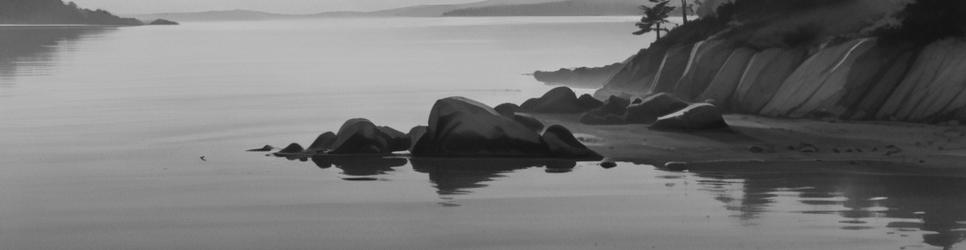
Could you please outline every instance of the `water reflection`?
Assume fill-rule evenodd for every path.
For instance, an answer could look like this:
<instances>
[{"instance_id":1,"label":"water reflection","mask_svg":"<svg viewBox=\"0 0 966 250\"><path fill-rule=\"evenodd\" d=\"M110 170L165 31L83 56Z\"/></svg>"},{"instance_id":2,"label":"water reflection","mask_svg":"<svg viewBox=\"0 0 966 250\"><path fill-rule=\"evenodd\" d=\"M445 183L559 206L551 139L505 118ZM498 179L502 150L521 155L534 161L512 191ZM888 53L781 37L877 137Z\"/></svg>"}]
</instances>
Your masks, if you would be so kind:
<instances>
[{"instance_id":1,"label":"water reflection","mask_svg":"<svg viewBox=\"0 0 966 250\"><path fill-rule=\"evenodd\" d=\"M57 54L62 51L64 43L80 40L90 36L97 35L117 29L109 27L0 27L0 86L8 86L12 84L16 76L24 72L29 72L33 74L42 74L50 69L56 61ZM31 67L26 69L22 67Z\"/></svg>"},{"instance_id":2,"label":"water reflection","mask_svg":"<svg viewBox=\"0 0 966 250\"><path fill-rule=\"evenodd\" d=\"M770 213L793 213L840 216L839 227L844 230L865 230L878 228L872 221L884 219L890 221L883 226L897 234L916 231L923 232L923 241L930 245L949 249L966 239L966 191L966 179L957 177L946 177L907 175L896 175L875 172L845 173L838 171L803 171L799 169L760 168L694 171L695 176L706 179L699 182L704 189L714 194L729 210L738 212L735 216L747 224L754 224L762 215Z\"/></svg>"},{"instance_id":3,"label":"water reflection","mask_svg":"<svg viewBox=\"0 0 966 250\"><path fill-rule=\"evenodd\" d=\"M487 187L487 183L506 176L506 174L519 170L538 167L546 167L548 172L566 172L573 169L576 165L576 161L546 160L495 159L479 159L471 160L449 159L412 159L412 166L418 172L428 174L431 181L435 186L439 195L450 195L465 194L474 189Z\"/></svg>"},{"instance_id":4,"label":"water reflection","mask_svg":"<svg viewBox=\"0 0 966 250\"><path fill-rule=\"evenodd\" d=\"M768 219L770 215L795 214L816 218L832 218L830 226L843 230L883 230L897 237L921 235L923 243L949 249L966 239L966 178L916 175L899 175L873 171L855 171L849 172L826 169L807 169L771 166L766 168L759 167L693 170L687 173L673 172L657 172L655 178L679 182L697 182L697 189L711 194L712 198L723 203L726 210L734 212L733 217L744 226L756 226ZM573 161L504 159L471 159L424 158L408 159L399 157L377 158L342 157L316 157L311 160L320 168L339 168L347 181L384 180L408 163L416 173L426 174L445 206L460 206L452 201L456 196L471 194L474 190L486 188L493 182L512 177L514 172L534 168L543 168L547 174L572 172L578 163ZM626 166L634 171L660 171L648 166ZM584 171L611 171L602 167Z\"/></svg>"}]
</instances>

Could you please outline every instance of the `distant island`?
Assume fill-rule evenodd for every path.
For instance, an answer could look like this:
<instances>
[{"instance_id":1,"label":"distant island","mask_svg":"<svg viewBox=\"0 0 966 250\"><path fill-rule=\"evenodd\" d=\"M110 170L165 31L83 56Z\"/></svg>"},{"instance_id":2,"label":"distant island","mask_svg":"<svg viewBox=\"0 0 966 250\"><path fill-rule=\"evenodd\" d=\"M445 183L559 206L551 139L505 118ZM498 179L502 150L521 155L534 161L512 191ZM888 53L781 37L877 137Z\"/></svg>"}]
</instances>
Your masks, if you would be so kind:
<instances>
[{"instance_id":1,"label":"distant island","mask_svg":"<svg viewBox=\"0 0 966 250\"><path fill-rule=\"evenodd\" d=\"M98 9L92 10L79 7L73 2L65 3L61 0L2 0L0 3L0 24L68 24L134 26L145 25L143 21L133 18L125 18L117 16L105 10ZM154 20L147 23L153 25L175 25L178 23L167 20Z\"/></svg>"}]
</instances>

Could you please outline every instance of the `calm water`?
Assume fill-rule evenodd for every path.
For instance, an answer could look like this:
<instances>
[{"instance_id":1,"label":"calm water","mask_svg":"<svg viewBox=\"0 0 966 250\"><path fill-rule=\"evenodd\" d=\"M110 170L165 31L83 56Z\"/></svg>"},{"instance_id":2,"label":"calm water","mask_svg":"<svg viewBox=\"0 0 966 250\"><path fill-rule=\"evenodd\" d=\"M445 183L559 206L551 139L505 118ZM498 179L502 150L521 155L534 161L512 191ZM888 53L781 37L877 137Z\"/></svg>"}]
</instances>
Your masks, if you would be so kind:
<instances>
[{"instance_id":1,"label":"calm water","mask_svg":"<svg viewBox=\"0 0 966 250\"><path fill-rule=\"evenodd\" d=\"M647 43L645 38L630 36L632 18L564 18L342 19L274 22L192 23L174 27L103 28L0 28L0 249L237 249L300 248L485 249L492 248L569 249L957 249L966 236L966 179L898 176L869 172L849 173L774 168L676 173L627 163L607 170L590 163L492 160L322 159L289 161L241 151L266 144L308 143L321 132L337 129L346 118L363 117L404 130L425 122L433 100L459 94L489 103L518 102L548 89L522 74L537 69L608 64L622 59Z\"/></svg>"}]
</instances>

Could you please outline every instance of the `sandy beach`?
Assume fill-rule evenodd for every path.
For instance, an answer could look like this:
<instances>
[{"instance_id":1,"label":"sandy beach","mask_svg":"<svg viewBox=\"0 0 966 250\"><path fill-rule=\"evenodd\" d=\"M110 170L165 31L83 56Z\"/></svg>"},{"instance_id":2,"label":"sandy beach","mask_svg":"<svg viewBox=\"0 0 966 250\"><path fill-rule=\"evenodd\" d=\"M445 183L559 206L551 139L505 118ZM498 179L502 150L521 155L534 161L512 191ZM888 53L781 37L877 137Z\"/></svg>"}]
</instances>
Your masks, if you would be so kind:
<instances>
[{"instance_id":1,"label":"sandy beach","mask_svg":"<svg viewBox=\"0 0 966 250\"><path fill-rule=\"evenodd\" d=\"M645 125L592 126L579 123L577 115L536 115L547 124L560 124L572 129L588 146L614 161L624 161L662 166L667 162L686 162L696 168L759 165L836 166L850 168L886 168L903 173L931 174L942 175L949 174L966 175L963 163L966 159L966 127L886 122L851 122L779 119L745 115L725 115L726 122L731 126L730 130L701 131L658 131L650 129Z\"/></svg>"}]
</instances>

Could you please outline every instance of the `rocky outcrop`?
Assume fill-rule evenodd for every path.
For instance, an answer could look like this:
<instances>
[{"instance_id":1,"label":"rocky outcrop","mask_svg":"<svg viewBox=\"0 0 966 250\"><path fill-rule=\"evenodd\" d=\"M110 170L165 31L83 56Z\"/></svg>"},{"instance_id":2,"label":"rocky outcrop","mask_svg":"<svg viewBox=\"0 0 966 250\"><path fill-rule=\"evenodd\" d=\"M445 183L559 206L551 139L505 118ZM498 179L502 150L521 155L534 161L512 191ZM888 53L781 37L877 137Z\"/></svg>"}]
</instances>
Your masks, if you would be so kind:
<instances>
[{"instance_id":1,"label":"rocky outcrop","mask_svg":"<svg viewBox=\"0 0 966 250\"><path fill-rule=\"evenodd\" d=\"M359 118L346 121L340 129L338 133L338 137L332 145L332 150L327 153L332 154L389 154L399 148L395 141L397 135L391 135L384 133L384 128L378 127L369 120Z\"/></svg>"},{"instance_id":2,"label":"rocky outcrop","mask_svg":"<svg viewBox=\"0 0 966 250\"><path fill-rule=\"evenodd\" d=\"M511 119L501 115L491 108L481 103L462 97L451 97L437 101L431 112L426 134L419 141L412 150L414 156L470 157L523 157L536 155L540 156L547 155L547 150L541 140L539 135L529 128Z\"/></svg>"},{"instance_id":3,"label":"rocky outcrop","mask_svg":"<svg viewBox=\"0 0 966 250\"><path fill-rule=\"evenodd\" d=\"M728 128L728 126L723 118L722 114L718 108L712 104L702 103L698 103L676 112L659 118L655 123L650 126L654 129L671 130L698 130Z\"/></svg>"},{"instance_id":4,"label":"rocky outcrop","mask_svg":"<svg viewBox=\"0 0 966 250\"><path fill-rule=\"evenodd\" d=\"M584 158L588 156L586 152L581 151L568 137L574 137L568 131L556 129L549 134L540 135L535 129L513 119L499 114L492 108L481 103L462 97L451 97L437 101L431 112L428 126L425 133L418 141L411 151L414 156L419 157L527 157ZM549 145L545 137L551 139ZM514 117L525 117L518 114Z\"/></svg>"},{"instance_id":5,"label":"rocky outcrop","mask_svg":"<svg viewBox=\"0 0 966 250\"><path fill-rule=\"evenodd\" d=\"M580 121L581 123L593 125L610 125L623 124L625 123L624 116L631 101L625 98L615 96L611 96L601 107L590 111L581 116Z\"/></svg>"},{"instance_id":6,"label":"rocky outcrop","mask_svg":"<svg viewBox=\"0 0 966 250\"><path fill-rule=\"evenodd\" d=\"M669 92L688 102L707 102L727 111L779 117L803 118L808 117L832 117L844 119L868 119L919 122L938 122L960 119L959 115L966 106L966 72L966 55L966 41L951 39L920 46L898 42L882 42L874 38L860 38L830 42L820 47L801 46L754 49L716 38L689 45L674 45L660 56L660 66L652 67L641 56L655 56L659 48L637 55L597 94L609 96L648 96L654 93ZM615 123L601 113L592 117L599 123ZM650 119L645 119L633 122L645 122Z\"/></svg>"},{"instance_id":7,"label":"rocky outcrop","mask_svg":"<svg viewBox=\"0 0 966 250\"><path fill-rule=\"evenodd\" d=\"M521 107L518 105L511 103L505 103L499 105L494 108L498 113L504 116L512 117L515 113L520 112L522 111Z\"/></svg>"},{"instance_id":8,"label":"rocky outcrop","mask_svg":"<svg viewBox=\"0 0 966 250\"><path fill-rule=\"evenodd\" d=\"M624 119L627 123L648 124L655 122L659 118L663 116L683 109L689 106L688 103L676 97L666 93L659 93L643 99L641 103L633 104L628 107Z\"/></svg>"},{"instance_id":9,"label":"rocky outcrop","mask_svg":"<svg viewBox=\"0 0 966 250\"><path fill-rule=\"evenodd\" d=\"M943 40L925 47L909 72L877 114L876 118L883 119L910 120L939 120L952 115L958 110L966 106L966 63L966 42L958 40Z\"/></svg>"},{"instance_id":10,"label":"rocky outcrop","mask_svg":"<svg viewBox=\"0 0 966 250\"><path fill-rule=\"evenodd\" d=\"M323 153L331 150L333 145L339 137L335 133L331 132L327 132L322 134L311 144L307 150L310 151Z\"/></svg>"},{"instance_id":11,"label":"rocky outcrop","mask_svg":"<svg viewBox=\"0 0 966 250\"><path fill-rule=\"evenodd\" d=\"M563 68L556 71L537 71L533 73L534 78L539 81L548 84L557 84L579 88L599 88L617 72L624 66L620 63L613 64L600 67L582 67L571 69Z\"/></svg>"},{"instance_id":12,"label":"rocky outcrop","mask_svg":"<svg viewBox=\"0 0 966 250\"><path fill-rule=\"evenodd\" d=\"M711 79L706 89L695 99L702 100L710 100L715 104L721 106L731 103L732 96L737 87L740 83L743 75L747 66L757 52L749 48L738 48L732 52L715 75Z\"/></svg>"},{"instance_id":13,"label":"rocky outcrop","mask_svg":"<svg viewBox=\"0 0 966 250\"><path fill-rule=\"evenodd\" d=\"M692 99L700 95L707 88L723 65L729 58L734 50L734 46L731 41L719 40L714 40L705 43L696 50L691 62L687 67L683 76L677 84L673 93L677 96L688 99Z\"/></svg>"},{"instance_id":14,"label":"rocky outcrop","mask_svg":"<svg viewBox=\"0 0 966 250\"><path fill-rule=\"evenodd\" d=\"M701 47L702 43L699 43L694 45L678 46L671 48L664 57L664 58L654 77L650 87L650 93L667 92L672 92L681 78L687 66L692 60L692 49Z\"/></svg>"},{"instance_id":15,"label":"rocky outcrop","mask_svg":"<svg viewBox=\"0 0 966 250\"><path fill-rule=\"evenodd\" d=\"M305 151L304 148L300 145L296 143L292 143L278 152L274 153L274 155L282 157L283 156L289 156L294 155L301 154Z\"/></svg>"},{"instance_id":16,"label":"rocky outcrop","mask_svg":"<svg viewBox=\"0 0 966 250\"><path fill-rule=\"evenodd\" d=\"M426 133L428 131L428 127L426 126L416 126L411 129L407 135L409 136L411 144L409 145L408 149L411 150L419 141Z\"/></svg>"},{"instance_id":17,"label":"rocky outcrop","mask_svg":"<svg viewBox=\"0 0 966 250\"><path fill-rule=\"evenodd\" d=\"M531 115L521 113L517 113L512 116L513 120L525 126L538 133L542 132L546 126L540 121Z\"/></svg>"},{"instance_id":18,"label":"rocky outcrop","mask_svg":"<svg viewBox=\"0 0 966 250\"><path fill-rule=\"evenodd\" d=\"M571 89L567 87L559 87L551 90L539 98L530 99L520 105L522 111L532 113L581 113L590 109L590 108L582 106L575 92Z\"/></svg>"}]
</instances>

